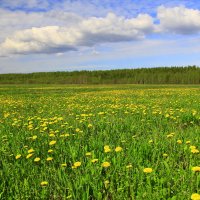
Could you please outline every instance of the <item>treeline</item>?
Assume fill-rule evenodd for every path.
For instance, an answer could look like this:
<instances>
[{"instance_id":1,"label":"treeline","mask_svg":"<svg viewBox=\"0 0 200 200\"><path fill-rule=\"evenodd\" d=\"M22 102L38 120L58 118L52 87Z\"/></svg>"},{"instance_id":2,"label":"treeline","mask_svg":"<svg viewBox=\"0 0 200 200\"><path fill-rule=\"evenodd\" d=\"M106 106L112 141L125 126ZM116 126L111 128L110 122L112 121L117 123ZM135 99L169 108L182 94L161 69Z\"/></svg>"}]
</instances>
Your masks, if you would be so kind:
<instances>
[{"instance_id":1,"label":"treeline","mask_svg":"<svg viewBox=\"0 0 200 200\"><path fill-rule=\"evenodd\" d=\"M84 71L62 72L45 72L25 74L0 74L0 84L200 84L200 68L196 66L189 66L187 67L170 67L152 68L130 69L109 70L99 71Z\"/></svg>"}]
</instances>

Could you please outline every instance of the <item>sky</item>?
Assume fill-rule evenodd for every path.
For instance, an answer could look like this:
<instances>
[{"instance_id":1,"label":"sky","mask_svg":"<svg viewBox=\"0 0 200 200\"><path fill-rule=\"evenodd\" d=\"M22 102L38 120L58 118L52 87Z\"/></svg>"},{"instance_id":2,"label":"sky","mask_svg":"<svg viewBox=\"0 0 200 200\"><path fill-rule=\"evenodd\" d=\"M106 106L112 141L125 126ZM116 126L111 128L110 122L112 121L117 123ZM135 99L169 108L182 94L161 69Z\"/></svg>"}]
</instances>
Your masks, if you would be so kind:
<instances>
[{"instance_id":1,"label":"sky","mask_svg":"<svg viewBox=\"0 0 200 200\"><path fill-rule=\"evenodd\" d=\"M0 0L0 74L11 73L26 73L48 71L100 70L150 67L200 65L200 0L194 0L102 0Z\"/></svg>"}]
</instances>

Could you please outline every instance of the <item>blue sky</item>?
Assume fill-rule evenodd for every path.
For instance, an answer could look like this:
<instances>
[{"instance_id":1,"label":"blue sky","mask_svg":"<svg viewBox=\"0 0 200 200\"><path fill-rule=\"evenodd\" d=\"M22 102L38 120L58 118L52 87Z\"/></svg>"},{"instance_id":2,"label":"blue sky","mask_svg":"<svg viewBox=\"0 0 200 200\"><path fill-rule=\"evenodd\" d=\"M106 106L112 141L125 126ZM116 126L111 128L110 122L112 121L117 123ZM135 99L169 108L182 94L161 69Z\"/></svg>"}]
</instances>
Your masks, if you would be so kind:
<instances>
[{"instance_id":1,"label":"blue sky","mask_svg":"<svg viewBox=\"0 0 200 200\"><path fill-rule=\"evenodd\" d=\"M0 0L0 73L25 73L41 71L91 70L125 68L152 67L168 66L200 65L200 61L199 57L200 51L200 2L196 0L173 0L169 1L161 0L100 0L61 0L57 1L49 0Z\"/></svg>"}]
</instances>

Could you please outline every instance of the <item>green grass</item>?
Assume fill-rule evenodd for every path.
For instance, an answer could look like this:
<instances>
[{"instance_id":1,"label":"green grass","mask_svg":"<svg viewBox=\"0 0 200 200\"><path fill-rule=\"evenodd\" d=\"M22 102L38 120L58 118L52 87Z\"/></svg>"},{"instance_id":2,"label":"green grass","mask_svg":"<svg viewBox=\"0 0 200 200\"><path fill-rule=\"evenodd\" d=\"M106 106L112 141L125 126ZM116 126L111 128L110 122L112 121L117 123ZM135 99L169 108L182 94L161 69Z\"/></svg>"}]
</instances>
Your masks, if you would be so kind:
<instances>
[{"instance_id":1,"label":"green grass","mask_svg":"<svg viewBox=\"0 0 200 200\"><path fill-rule=\"evenodd\" d=\"M111 199L157 200L163 199L183 200L190 199L193 193L200 193L200 172L194 172L192 168L200 165L200 154L191 152L190 146L196 146L196 150L200 150L200 86L156 85L104 85L92 86L56 85L6 86L0 86L0 137L1 141L0 150L0 199L10 200L15 199ZM30 149L35 150L30 158L26 158ZM102 162L109 162L110 166L106 168L102 167ZM111 151L106 153L104 149L105 145L109 145ZM152 173L143 172L144 168L152 168ZM81 162L81 166L74 168L74 162ZM114 150L118 146L123 148L119 153ZM49 182L46 186L40 186L43 181ZM36 157L40 158L40 162L33 162ZM52 141L56 141L55 145L48 145ZM47 157L52 157L53 161L47 161ZM86 156L86 152L91 152L91 156ZM90 162L94 159L99 159L94 163ZM53 152L47 153L50 148ZM62 168L64 163L68 166ZM15 158L20 154L20 159Z\"/></svg>"}]
</instances>

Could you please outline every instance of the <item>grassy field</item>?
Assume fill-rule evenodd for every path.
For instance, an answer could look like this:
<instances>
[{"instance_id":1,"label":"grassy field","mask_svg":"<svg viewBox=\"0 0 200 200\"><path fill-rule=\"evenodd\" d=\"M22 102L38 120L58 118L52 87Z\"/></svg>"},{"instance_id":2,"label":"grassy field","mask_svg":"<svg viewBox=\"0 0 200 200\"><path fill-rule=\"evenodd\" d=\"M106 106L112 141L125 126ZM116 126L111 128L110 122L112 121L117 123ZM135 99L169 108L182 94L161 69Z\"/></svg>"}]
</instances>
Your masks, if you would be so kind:
<instances>
[{"instance_id":1,"label":"grassy field","mask_svg":"<svg viewBox=\"0 0 200 200\"><path fill-rule=\"evenodd\" d=\"M91 86L55 85L44 86L38 85L24 86L0 85L0 136L1 140L0 151L0 199L10 200L15 199L29 200L40 199L78 199L106 199L121 200L125 199L148 200L163 200L167 199L176 200L199 199L200 187L200 86L157 85L107 85Z\"/></svg>"}]
</instances>

